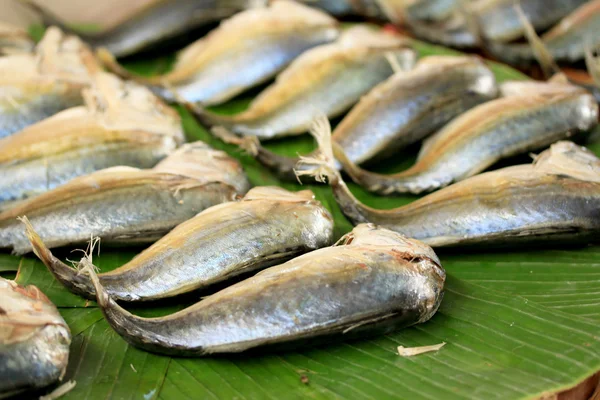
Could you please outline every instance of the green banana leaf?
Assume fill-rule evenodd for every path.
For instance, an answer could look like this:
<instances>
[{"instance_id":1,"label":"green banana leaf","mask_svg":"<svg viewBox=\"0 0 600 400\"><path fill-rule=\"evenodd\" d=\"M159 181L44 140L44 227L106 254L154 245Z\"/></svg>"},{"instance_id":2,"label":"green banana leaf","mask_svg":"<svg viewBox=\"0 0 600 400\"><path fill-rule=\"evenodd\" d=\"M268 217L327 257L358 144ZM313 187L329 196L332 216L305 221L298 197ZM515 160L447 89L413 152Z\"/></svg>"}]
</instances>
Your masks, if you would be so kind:
<instances>
[{"instance_id":1,"label":"green banana leaf","mask_svg":"<svg viewBox=\"0 0 600 400\"><path fill-rule=\"evenodd\" d=\"M573 387L600 369L600 246L505 251L491 250L483 247L474 251L438 251L448 275L446 293L440 310L429 322L381 337L311 348L192 359L160 356L138 350L130 346L108 326L94 302L85 300L65 290L35 257L0 256L0 272L18 269L17 280L20 284L35 284L55 302L71 328L73 341L66 380L75 380L78 384L64 399L194 399L227 398L250 399L327 398L369 399L534 399ZM336 236L340 236L351 229L326 186L283 183L258 163L235 148L215 140L184 110L179 108L189 140L202 140L240 159L254 185L280 185L293 190L310 188L333 213L336 224ZM146 316L165 315L193 303L200 297L196 294L165 303L128 307L132 312ZM103 272L114 269L130 259L142 249L104 249L93 259ZM281 154L293 155L310 151L315 146L309 136L270 142L267 147ZM409 203L416 196L378 197L350 184L359 199L374 207L389 208ZM131 60L126 66L138 72L154 75L167 69L173 56ZM381 171L394 171L405 168L414 161L415 147L376 168ZM397 348L436 344L447 343L439 351L407 358L398 356ZM496 64L491 64L499 80L527 78L515 70ZM243 109L251 98L251 94L216 109L224 113L232 113ZM455 54L450 50L415 42L420 54ZM64 252L59 257L72 259L79 256ZM524 157L511 161L525 163L530 159ZM600 147L592 145L593 149L600 155Z\"/></svg>"}]
</instances>

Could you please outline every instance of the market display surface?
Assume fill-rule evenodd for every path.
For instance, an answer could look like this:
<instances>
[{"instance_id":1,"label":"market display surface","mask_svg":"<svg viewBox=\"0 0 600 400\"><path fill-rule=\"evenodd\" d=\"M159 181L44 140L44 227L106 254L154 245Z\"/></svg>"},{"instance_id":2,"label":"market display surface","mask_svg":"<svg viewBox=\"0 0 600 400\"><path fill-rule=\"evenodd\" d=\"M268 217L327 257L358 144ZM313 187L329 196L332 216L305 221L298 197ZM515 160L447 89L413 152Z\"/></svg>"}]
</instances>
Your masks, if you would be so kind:
<instances>
[{"instance_id":1,"label":"market display surface","mask_svg":"<svg viewBox=\"0 0 600 400\"><path fill-rule=\"evenodd\" d=\"M376 27L343 27L337 39L333 36L278 68L284 78L271 83L263 77L243 87L259 86L211 108L185 97L164 80L148 81L143 76L168 76L173 54L146 54L107 65L135 81L124 81L99 69L100 63L88 60L83 96L62 113L80 113L95 134L90 139L57 141L43 126L54 126L66 138L81 136L62 127L60 112L19 132L6 131L0 146L29 145L21 160L0 163L12 191L0 206L0 264L1 288L12 295L0 298L0 393L33 388L20 396L39 396L54 390L66 399L127 398L347 398L474 399L538 398L574 387L600 369L600 247L593 244L600 229L600 153L597 103L589 92L559 77L539 84L510 67L409 38L362 31ZM43 381L12 371L22 381L4 379L15 344L26 347L50 334L61 343ZM536 29L549 27L581 5L571 1L547 21L532 21ZM42 186L39 172L54 157L61 178ZM250 124L234 122L245 111L261 116ZM18 34L14 52L29 52L24 36ZM183 103L170 108L150 91L163 95ZM411 185L405 175L421 163L420 175ZM120 139L139 134L148 137L137 144ZM438 27L441 15L418 23ZM341 84L369 75L359 86ZM515 39L515 28L498 42ZM328 91L347 90L339 100ZM394 119L392 108L403 110L401 119ZM492 23L481 35L495 36ZM326 15L316 10L325 25L331 24ZM60 318L48 305L46 298L58 308ZM590 52L588 66L598 66ZM350 39L373 35L363 42Z\"/></svg>"}]
</instances>

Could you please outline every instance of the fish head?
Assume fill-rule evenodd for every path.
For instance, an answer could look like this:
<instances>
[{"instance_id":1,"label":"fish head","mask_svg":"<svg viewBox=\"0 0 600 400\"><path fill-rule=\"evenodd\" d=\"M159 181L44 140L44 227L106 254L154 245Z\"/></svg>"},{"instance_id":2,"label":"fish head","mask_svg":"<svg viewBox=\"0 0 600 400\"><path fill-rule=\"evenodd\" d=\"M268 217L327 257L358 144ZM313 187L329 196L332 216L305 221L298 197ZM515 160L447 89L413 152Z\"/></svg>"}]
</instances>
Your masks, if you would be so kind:
<instances>
[{"instance_id":1,"label":"fish head","mask_svg":"<svg viewBox=\"0 0 600 400\"><path fill-rule=\"evenodd\" d=\"M244 194L249 190L251 186L239 161L231 157L226 153L222 151L214 149L207 144L201 141L185 144L178 149L163 160L153 168L156 171L167 172L189 177L197 180L201 183L220 182L233 186L238 194Z\"/></svg>"}]
</instances>

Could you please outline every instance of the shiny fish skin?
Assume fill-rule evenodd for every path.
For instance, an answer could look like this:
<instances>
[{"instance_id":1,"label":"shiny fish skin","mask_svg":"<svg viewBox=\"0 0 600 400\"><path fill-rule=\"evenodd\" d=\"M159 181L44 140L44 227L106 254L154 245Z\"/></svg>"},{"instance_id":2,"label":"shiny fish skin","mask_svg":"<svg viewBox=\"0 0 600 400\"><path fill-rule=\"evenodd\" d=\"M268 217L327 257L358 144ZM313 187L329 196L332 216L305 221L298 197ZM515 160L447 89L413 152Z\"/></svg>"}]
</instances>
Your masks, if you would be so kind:
<instances>
[{"instance_id":1,"label":"shiny fish skin","mask_svg":"<svg viewBox=\"0 0 600 400\"><path fill-rule=\"evenodd\" d=\"M532 165L522 165L505 168L475 176L428 195L405 206L388 210L378 210L361 204L348 189L337 170L317 163L321 168L315 171L327 177L337 201L345 215L355 224L366 222L378 223L391 230L417 238L434 247L476 245L525 245L534 242L553 242L562 243L596 241L600 230L600 160L586 149L569 142L558 142L537 157Z\"/></svg>"},{"instance_id":2,"label":"shiny fish skin","mask_svg":"<svg viewBox=\"0 0 600 400\"><path fill-rule=\"evenodd\" d=\"M150 168L176 148L183 140L183 132L178 114L161 102L145 88L130 82L125 83L108 73L96 73L93 87L86 91L86 106L76 107L61 112L0 141L0 175L4 177L0 182L0 210L12 207L17 202L50 190L76 177L113 166L124 165L142 168Z\"/></svg>"},{"instance_id":3,"label":"shiny fish skin","mask_svg":"<svg viewBox=\"0 0 600 400\"><path fill-rule=\"evenodd\" d=\"M0 277L0 310L4 311L0 315L0 382L0 398L17 394L27 390L43 388L61 379L65 373L68 361L71 335L68 327L56 308L44 294L35 286L22 287L13 281Z\"/></svg>"},{"instance_id":4,"label":"shiny fish skin","mask_svg":"<svg viewBox=\"0 0 600 400\"><path fill-rule=\"evenodd\" d=\"M364 170L349 161L338 146L333 145L335 155L353 180L370 191L385 194L410 192L416 194L437 189L481 172L501 159L545 147L558 140L566 138L576 132L587 131L597 125L598 105L593 96L583 89L571 85L559 83L536 83L524 81L503 83L500 90L506 95L510 91L513 95L481 104L458 117L424 142L416 163L407 170L392 175L383 175Z\"/></svg>"},{"instance_id":5,"label":"shiny fish skin","mask_svg":"<svg viewBox=\"0 0 600 400\"><path fill-rule=\"evenodd\" d=\"M81 90L91 85L89 69L96 66L92 53L77 37L65 36L57 28L51 27L32 53L17 53L0 58L0 139L53 115L62 110L82 104Z\"/></svg>"},{"instance_id":6,"label":"shiny fish skin","mask_svg":"<svg viewBox=\"0 0 600 400\"><path fill-rule=\"evenodd\" d=\"M395 57L403 70L412 68L416 58L415 52L407 46L407 39L362 26L356 26L345 31L335 43L317 47L303 54L278 76L276 82L267 88L252 102L247 110L232 116L224 116L202 111L196 113L203 124L210 126L222 126L238 135L256 136L260 139L268 139L304 133L308 130L313 119L320 113L324 113L330 117L338 116L349 108L373 87L394 73L387 56Z\"/></svg>"},{"instance_id":7,"label":"shiny fish skin","mask_svg":"<svg viewBox=\"0 0 600 400\"><path fill-rule=\"evenodd\" d=\"M306 191L295 193L274 187L259 187L250 190L242 201L222 204L210 208L178 226L127 264L113 271L99 275L101 283L115 299L126 301L146 301L169 297L206 287L242 273L254 271L329 244L333 233L333 220L330 214L314 197L312 192ZM27 232L35 252L54 275L60 281L70 290L85 297L94 298L95 292L89 277L57 260L44 245L35 232L29 227Z\"/></svg>"},{"instance_id":8,"label":"shiny fish skin","mask_svg":"<svg viewBox=\"0 0 600 400\"><path fill-rule=\"evenodd\" d=\"M14 26L0 21L0 56L3 55L19 53L26 53L30 52L34 49L35 43L29 35L27 31L18 26Z\"/></svg>"},{"instance_id":9,"label":"shiny fish skin","mask_svg":"<svg viewBox=\"0 0 600 400\"><path fill-rule=\"evenodd\" d=\"M94 47L104 47L117 57L124 57L147 49L163 40L171 38L197 27L226 18L250 6L251 1L245 0L156 0L144 7L138 14L133 16L121 24L103 33L95 34L78 33L85 41ZM49 25L56 25L68 30L64 23L42 7L36 5L36 9L40 12Z\"/></svg>"},{"instance_id":10,"label":"shiny fish skin","mask_svg":"<svg viewBox=\"0 0 600 400\"><path fill-rule=\"evenodd\" d=\"M102 287L98 279L92 278L98 291L97 301L110 325L127 341L137 347L159 353L191 356L239 352L260 346L286 343L306 339L314 340L350 338L361 335L387 332L429 320L437 310L442 300L445 274L437 257L430 247L387 230L368 225L360 225L347 235L335 246L317 250L261 272L254 276L218 292L179 312L160 318L143 318L131 314L119 306Z\"/></svg>"},{"instance_id":11,"label":"shiny fish skin","mask_svg":"<svg viewBox=\"0 0 600 400\"><path fill-rule=\"evenodd\" d=\"M220 151L214 150L202 142L185 145L173 153L152 169L144 170L128 167L114 167L76 178L61 186L25 202L19 206L0 214L0 248L12 248L14 254L22 254L33 250L17 217L26 215L48 248L84 243L92 237L99 237L103 244L151 243L170 231L175 226L211 206L232 200L248 191L250 185L238 161Z\"/></svg>"},{"instance_id":12,"label":"shiny fish skin","mask_svg":"<svg viewBox=\"0 0 600 400\"><path fill-rule=\"evenodd\" d=\"M343 149L350 160L357 164L391 155L396 151L419 140L440 128L451 119L472 107L497 95L497 88L493 74L482 61L475 57L431 56L421 59L413 70L397 73L375 87L357 103L337 126L333 132L332 139ZM299 157L286 157L275 154L264 148L258 143L221 134L221 138L228 142L242 146L259 161L276 172L283 179L296 181L295 170Z\"/></svg>"},{"instance_id":13,"label":"shiny fish skin","mask_svg":"<svg viewBox=\"0 0 600 400\"><path fill-rule=\"evenodd\" d=\"M582 5L565 18L558 24L541 36L541 40L553 58L558 61L573 62L584 59L586 47L594 48L600 46L600 11L600 0L592 0ZM486 50L499 59L509 64L523 66L528 65L536 60L535 52L529 44L505 44L492 42L485 42Z\"/></svg>"},{"instance_id":14,"label":"shiny fish skin","mask_svg":"<svg viewBox=\"0 0 600 400\"><path fill-rule=\"evenodd\" d=\"M338 35L337 22L325 13L287 0L276 0L269 7L244 11L225 21L216 29L203 38L186 47L178 56L172 71L162 75L148 78L135 76L122 69L107 52L100 52L100 56L107 66L120 75L151 85L167 85L166 89L157 88L156 92L169 101L176 100L171 91L175 90L178 96L190 102L200 102L204 105L218 104L227 101L251 87L267 81L303 52L312 47L334 40Z\"/></svg>"}]
</instances>

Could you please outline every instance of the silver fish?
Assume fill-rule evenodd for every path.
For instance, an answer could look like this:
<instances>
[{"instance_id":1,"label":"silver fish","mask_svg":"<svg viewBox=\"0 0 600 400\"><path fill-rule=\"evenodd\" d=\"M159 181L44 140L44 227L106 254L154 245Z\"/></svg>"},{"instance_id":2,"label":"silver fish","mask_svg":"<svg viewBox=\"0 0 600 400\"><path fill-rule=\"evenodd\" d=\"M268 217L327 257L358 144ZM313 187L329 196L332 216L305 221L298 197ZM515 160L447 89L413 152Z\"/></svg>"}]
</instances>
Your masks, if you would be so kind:
<instances>
[{"instance_id":1,"label":"silver fish","mask_svg":"<svg viewBox=\"0 0 600 400\"><path fill-rule=\"evenodd\" d=\"M351 161L358 164L378 158L382 158L410 144L420 140L440 128L451 119L478 104L495 97L498 91L493 73L478 57L439 56L430 56L421 59L413 70L397 73L375 87L357 103L335 129L331 139L340 146ZM263 164L274 170L281 178L296 181L295 169L299 158L282 156L272 153L250 138L239 138L228 135L221 129L214 132L227 142L240 145Z\"/></svg>"},{"instance_id":2,"label":"silver fish","mask_svg":"<svg viewBox=\"0 0 600 400\"><path fill-rule=\"evenodd\" d=\"M75 32L93 47L105 47L112 53L119 57L127 56L147 49L160 42L184 33L191 29L212 23L228 17L261 1L245 0L154 0L145 2L145 6L126 21L96 34L83 32ZM47 8L32 0L25 0L37 10L45 20L46 24L59 26L65 30L70 30L67 24L58 17L53 15Z\"/></svg>"},{"instance_id":3,"label":"silver fish","mask_svg":"<svg viewBox=\"0 0 600 400\"><path fill-rule=\"evenodd\" d=\"M0 214L0 248L11 248L15 254L23 254L32 250L17 217L27 216L48 248L82 243L94 236L109 244L151 243L170 231L175 226L211 206L232 200L248 191L250 185L239 162L223 152L215 150L200 141L182 146L152 169L144 170L128 167L113 167L73 179L67 183Z\"/></svg>"},{"instance_id":4,"label":"silver fish","mask_svg":"<svg viewBox=\"0 0 600 400\"><path fill-rule=\"evenodd\" d=\"M434 314L442 301L445 273L437 257L430 247L387 230L369 225L360 225L339 241L337 245L312 252L261 272L254 276L218 292L203 300L181 311L164 317L144 318L132 314L120 307L113 299L91 269L86 269L91 276L97 292L97 300L109 324L127 341L137 347L155 352L178 355L198 356L216 353L234 353L257 347L309 339L313 342L317 339L346 338L367 334L382 333L428 321Z\"/></svg>"},{"instance_id":5,"label":"silver fish","mask_svg":"<svg viewBox=\"0 0 600 400\"><path fill-rule=\"evenodd\" d=\"M195 112L203 124L210 126L222 126L236 134L255 136L261 139L269 139L303 133L308 130L313 119L321 112L332 118L341 114L349 108L374 86L386 79L394 72L388 58L399 64L398 69L403 70L412 68L416 58L416 53L408 47L407 39L362 26L356 26L345 31L335 43L320 46L306 52L297 59L283 72L278 76L276 82L263 91L250 105L246 111L232 116L220 115L201 110Z\"/></svg>"},{"instance_id":6,"label":"silver fish","mask_svg":"<svg viewBox=\"0 0 600 400\"><path fill-rule=\"evenodd\" d=\"M43 38L32 53L22 52L0 58L0 139L53 115L62 110L82 104L81 90L91 85L90 69L96 65L92 52L77 37L65 36L56 28L49 28Z\"/></svg>"},{"instance_id":7,"label":"silver fish","mask_svg":"<svg viewBox=\"0 0 600 400\"><path fill-rule=\"evenodd\" d=\"M163 75L147 78L136 76L122 69L108 52L100 51L99 56L110 69L124 77L133 79L145 84L166 86L166 89L156 89L157 93L169 101L174 101L173 90L180 97L190 102L200 102L205 105L224 103L249 88L267 81L303 52L311 47L332 41L338 36L338 29L336 20L320 11L286 0L276 0L267 8L253 9L242 12L227 20L205 37L188 46L179 54L173 70Z\"/></svg>"},{"instance_id":8,"label":"silver fish","mask_svg":"<svg viewBox=\"0 0 600 400\"><path fill-rule=\"evenodd\" d=\"M542 148L558 140L567 138L577 132L589 131L598 124L598 105L592 95L583 89L569 84L551 82L516 81L502 83L499 90L506 96L480 105L456 118L424 142L416 163L407 170L392 175L383 175L361 169L345 157L343 149L334 142L334 154L354 181L371 191L388 195L392 193L418 193L435 190L483 171L501 159Z\"/></svg>"},{"instance_id":9,"label":"silver fish","mask_svg":"<svg viewBox=\"0 0 600 400\"><path fill-rule=\"evenodd\" d=\"M4 22L0 22L0 55L3 55L19 53L28 53L34 50L35 43L26 30L20 27L11 25Z\"/></svg>"},{"instance_id":10,"label":"silver fish","mask_svg":"<svg viewBox=\"0 0 600 400\"><path fill-rule=\"evenodd\" d=\"M110 295L116 299L127 301L143 301L160 299L203 288L234 276L264 268L303 253L330 244L333 232L333 220L327 209L314 199L313 193L307 190L295 193L274 187L260 187L251 189L242 201L226 203L209 208L191 219L181 224L125 265L113 271L99 275L100 281ZM27 233L35 252L57 279L73 292L92 299L96 293L88 276L66 265L52 255L31 226L27 224ZM90 261L85 257L80 265L84 266Z\"/></svg>"},{"instance_id":11,"label":"silver fish","mask_svg":"<svg viewBox=\"0 0 600 400\"><path fill-rule=\"evenodd\" d=\"M316 175L322 179L327 179L333 190L335 198L345 215L355 224L366 222L376 223L394 231L417 238L434 247L484 244L489 245L521 245L533 242L587 242L597 240L600 227L600 160L588 150L572 143L563 141L555 144L535 158L533 164L508 167L469 178L396 209L378 210L360 203L351 193L332 163L333 155L330 150L319 159L304 160L315 169L303 173Z\"/></svg>"},{"instance_id":12,"label":"silver fish","mask_svg":"<svg viewBox=\"0 0 600 400\"><path fill-rule=\"evenodd\" d=\"M537 43L535 31L530 27L527 33L530 40L534 44L506 44L494 42L485 42L486 50L504 62L514 65L528 65L535 61L538 54L540 46L544 46L553 60L572 62L584 59L586 47L593 48L600 46L600 8L600 0L592 0L579 7L546 33L541 36L541 43ZM528 19L521 18L521 24L527 29L530 25Z\"/></svg>"},{"instance_id":13,"label":"silver fish","mask_svg":"<svg viewBox=\"0 0 600 400\"><path fill-rule=\"evenodd\" d=\"M23 287L12 281L0 277L0 377L0 398L9 397L28 390L42 388L61 380L65 373L68 361L71 338L71 334L67 325L55 306L36 286Z\"/></svg>"},{"instance_id":14,"label":"silver fish","mask_svg":"<svg viewBox=\"0 0 600 400\"><path fill-rule=\"evenodd\" d=\"M17 202L50 190L76 177L113 166L124 165L142 168L150 168L176 148L184 139L179 115L163 103L145 88L131 82L124 83L111 74L99 72L94 75L94 87L84 91L86 106L70 108L12 135L0 140L0 209L14 206Z\"/></svg>"}]
</instances>

